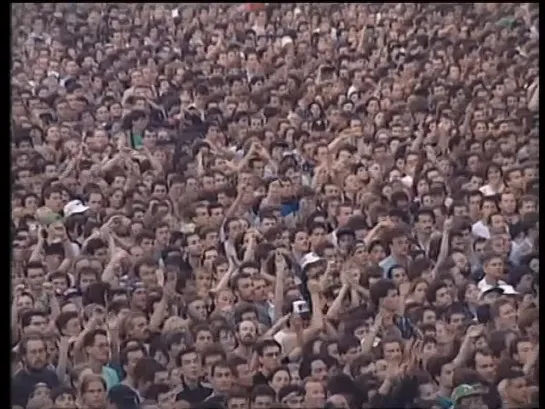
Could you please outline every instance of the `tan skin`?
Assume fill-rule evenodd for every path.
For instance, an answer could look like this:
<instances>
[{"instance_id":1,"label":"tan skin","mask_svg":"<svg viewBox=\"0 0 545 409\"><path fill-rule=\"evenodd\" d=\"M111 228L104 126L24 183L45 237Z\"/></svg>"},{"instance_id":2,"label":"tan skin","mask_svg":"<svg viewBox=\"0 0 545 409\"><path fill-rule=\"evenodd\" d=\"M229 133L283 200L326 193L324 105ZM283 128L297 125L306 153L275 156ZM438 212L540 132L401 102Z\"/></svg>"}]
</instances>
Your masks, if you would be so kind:
<instances>
[{"instance_id":1,"label":"tan skin","mask_svg":"<svg viewBox=\"0 0 545 409\"><path fill-rule=\"evenodd\" d=\"M448 144L457 132L467 138L468 146L476 146L482 156L467 168L496 162L500 168L519 164L518 153L532 145L527 131L509 123L494 123L490 118L502 118L513 112L516 117L515 103L526 109L537 87L537 60L531 45L520 43L520 54L507 59L505 29L483 37L489 18L500 20L500 6L473 4L474 24L466 24L467 16L458 6L439 14L428 5L383 5L351 4L326 14L321 9L315 19L309 5L274 11L273 16L263 12L250 13L246 21L231 21L230 14L241 14L232 5L222 14L216 5L195 14L190 10L179 10L179 20L172 17L170 6L136 9L121 5L115 12L129 20L129 30L112 33L112 50L102 44L80 61L78 46L64 50L53 39L48 52L17 38L18 65L25 75L14 74L14 81L49 87L48 71L56 71L61 79L92 68L101 78L82 80L83 90L52 89L62 97L51 107L57 111L52 123L39 118L46 107L37 98L15 89L25 104L13 101L17 124L38 125L46 143L35 142L35 150L55 162L43 174L62 174L65 166L59 154L63 152L75 167L60 180L78 195L89 182L97 184L102 195L94 194L89 200L94 212L110 215L116 210L131 218L125 227L136 226L132 235L114 239L96 270L101 272L119 247L130 253L130 258L119 272L126 273L143 254L135 239L138 229L155 232L157 220L144 216L151 200L176 195L163 218L173 232L208 225L211 217L205 210L195 221L185 219L185 210L196 204L204 186L216 191L221 183L200 173L196 158L190 156L186 172L178 171L180 192L150 191L155 181L172 174L172 145L159 143L168 129L143 131L147 151L136 150L112 137L124 131L113 128L110 135L98 127L107 116L120 118L135 108L162 110L146 99L163 92L171 79L180 85L188 67L180 60L158 65L153 58L164 51L143 52L143 65L120 74L129 85L107 81L101 66L114 48L135 40L127 37L137 23L142 26L143 37L154 43L169 38L172 50L189 29L200 27L191 38L200 57L196 65L209 77L229 74L214 65L245 68L249 74L266 73L265 79L249 84L247 78L226 83L219 101L210 101L192 86L180 92L181 111L164 112L175 129L186 125L192 105L199 112L211 107L253 112L225 129L211 128L205 138L211 146L202 150L224 161L222 172L241 186L240 202L229 211L235 197L225 198L223 211L214 216L213 227L219 236L213 245L225 246L225 239L218 233L225 217L232 214L245 218L250 205L261 194L283 198L270 203L281 204L290 194L301 194L307 173L292 167L268 191L263 180L253 180L256 173L274 172L284 155L310 141L320 147L314 158L332 180L317 181L327 187L326 196L338 198L328 213L332 221L336 215L334 209L350 198L353 214L369 218L369 207L362 195L392 195L395 190L407 190L412 201L410 176L422 195L430 188L428 180L418 187L423 167L437 168L431 179L444 181L450 189L455 166L448 165L457 156ZM393 43L406 43L406 55L420 48L414 39L438 26L444 38L479 40L479 50L456 53L452 46L434 47L428 59L409 62L387 68ZM208 250L209 242L189 246L197 292L204 298L228 271L227 267L213 278L213 259L225 250ZM293 44L282 44L281 40L257 38L251 48L264 47L265 55L251 53L243 56L229 48L227 39L254 26L270 35L277 34L276 17L284 26L300 30ZM260 143L258 171L243 164L238 154L229 150L234 140L247 153L252 141ZM40 31L39 23L33 24L38 9L15 7L13 25ZM507 11L525 23L528 30L536 22L533 6L509 5ZM387 254L377 245L367 254L353 256L358 263L379 263ZM305 118L308 106L314 112L318 104L324 108L324 129L318 128ZM46 181L25 171L18 171L19 182L28 190ZM496 147L485 142L490 135L500 139L505 131L524 139L517 145L505 140ZM414 109L411 99L424 84L431 94L420 109ZM253 117L262 104L276 106L280 113L269 118ZM232 309L235 301L227 290L215 295L222 309ZM271 155L270 148L276 134L284 136L289 148ZM97 109L95 123L84 109L78 95L85 95ZM307 238L315 251L327 238L328 230ZM342 142L351 148L326 149L343 130L347 136ZM93 132L82 139L77 126L80 114ZM411 297L421 298L424 282L402 296L401 304ZM475 181L474 191L489 182L500 183L494 173ZM94 29L99 22L103 6L89 14L88 24ZM313 38L315 29L328 34L334 26L342 40L339 44L326 34ZM364 160L366 166L358 177L347 164ZM231 238L246 233L251 224L240 221ZM481 216L480 209L469 201L469 211L475 223ZM18 204L28 213L35 213L42 203ZM341 66L328 73L323 67L338 59ZM212 165L221 161L205 159L203 171L213 171ZM462 84L461 93L448 95L452 85ZM396 157L405 141L411 153ZM110 106L100 98L108 92L114 96ZM522 191L515 180L515 202L520 200ZM141 213L130 207L139 200L144 204ZM58 27L41 27L52 38ZM81 262L74 262L68 272L77 274ZM295 279L292 271L285 278L286 287ZM263 104L253 99L268 90ZM309 195L315 203L321 194L317 190ZM154 243L142 247L151 254L155 250ZM127 194L128 207L122 206L121 194ZM362 134L369 139L368 143L357 143ZM67 20L73 19L64 9L60 15ZM139 96L131 107L130 94ZM340 57L345 51L351 57L345 61ZM150 165L137 165L134 161L148 161ZM307 253L303 242L297 252ZM155 29L157 25L167 28L164 33ZM273 293L275 282L270 281L269 290ZM150 117L135 122L154 122ZM512 156L495 148L505 151L514 148ZM501 82L495 83L503 66ZM65 196L56 199L63 207ZM380 71L377 79L368 74ZM350 120L340 114L346 109ZM295 73L299 81L287 77ZM529 210L521 204L520 213ZM42 185L36 193L41 198ZM319 302L326 298L319 292ZM400 170L390 171L395 164ZM215 27L225 23L226 29Z\"/></svg>"}]
</instances>

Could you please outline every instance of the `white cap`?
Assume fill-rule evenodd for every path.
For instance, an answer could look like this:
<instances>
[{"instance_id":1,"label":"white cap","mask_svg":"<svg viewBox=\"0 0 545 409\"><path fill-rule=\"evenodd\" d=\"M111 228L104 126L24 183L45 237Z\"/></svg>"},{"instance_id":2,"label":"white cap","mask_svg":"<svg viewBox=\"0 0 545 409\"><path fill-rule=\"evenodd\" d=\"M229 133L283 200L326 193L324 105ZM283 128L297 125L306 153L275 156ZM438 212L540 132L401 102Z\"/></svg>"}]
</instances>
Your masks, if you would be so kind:
<instances>
[{"instance_id":1,"label":"white cap","mask_svg":"<svg viewBox=\"0 0 545 409\"><path fill-rule=\"evenodd\" d=\"M348 90L347 92L347 96L349 97L352 95L350 94L356 93L358 92L358 88L356 86L352 85L351 85Z\"/></svg>"},{"instance_id":2,"label":"white cap","mask_svg":"<svg viewBox=\"0 0 545 409\"><path fill-rule=\"evenodd\" d=\"M373 343L372 347L377 347L379 344L381 340L381 338L377 337L375 337ZM366 338L362 338L360 342L361 345L363 346L365 339Z\"/></svg>"},{"instance_id":3,"label":"white cap","mask_svg":"<svg viewBox=\"0 0 545 409\"><path fill-rule=\"evenodd\" d=\"M63 213L64 211L64 217L68 217L74 214L78 214L86 211L90 208L89 207L84 205L83 204L80 200L72 200L64 206Z\"/></svg>"},{"instance_id":4,"label":"white cap","mask_svg":"<svg viewBox=\"0 0 545 409\"><path fill-rule=\"evenodd\" d=\"M310 252L303 256L300 263L301 267L303 270L307 267L320 261L325 260L313 252Z\"/></svg>"},{"instance_id":5,"label":"white cap","mask_svg":"<svg viewBox=\"0 0 545 409\"><path fill-rule=\"evenodd\" d=\"M496 290L500 291L503 295L515 295L519 293L510 285L506 284L502 284L495 286L491 285L487 285L482 288L481 290L480 297L484 296L486 293L492 290Z\"/></svg>"},{"instance_id":6,"label":"white cap","mask_svg":"<svg viewBox=\"0 0 545 409\"><path fill-rule=\"evenodd\" d=\"M293 43L293 39L289 36L283 36L281 39L281 47L285 47L286 45L291 44Z\"/></svg>"}]
</instances>

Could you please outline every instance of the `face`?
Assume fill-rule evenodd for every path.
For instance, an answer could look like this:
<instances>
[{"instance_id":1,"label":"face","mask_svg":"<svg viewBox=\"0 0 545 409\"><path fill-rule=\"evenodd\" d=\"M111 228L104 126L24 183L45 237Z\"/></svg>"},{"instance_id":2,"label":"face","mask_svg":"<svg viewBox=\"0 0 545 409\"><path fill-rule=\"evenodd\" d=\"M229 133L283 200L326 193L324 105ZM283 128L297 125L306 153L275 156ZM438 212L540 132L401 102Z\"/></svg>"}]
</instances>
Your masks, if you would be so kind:
<instances>
[{"instance_id":1,"label":"face","mask_svg":"<svg viewBox=\"0 0 545 409\"><path fill-rule=\"evenodd\" d=\"M400 284L408 281L407 274L404 268L400 267L402 268L394 268L392 272L392 279L396 285L398 288Z\"/></svg>"},{"instance_id":2,"label":"face","mask_svg":"<svg viewBox=\"0 0 545 409\"><path fill-rule=\"evenodd\" d=\"M238 296L243 300L252 300L253 298L252 285L251 278L243 278L238 281L237 290Z\"/></svg>"},{"instance_id":3,"label":"face","mask_svg":"<svg viewBox=\"0 0 545 409\"><path fill-rule=\"evenodd\" d=\"M321 383L312 381L305 384L305 403L307 407L315 408L322 408L325 402L325 396L324 389Z\"/></svg>"},{"instance_id":4,"label":"face","mask_svg":"<svg viewBox=\"0 0 545 409\"><path fill-rule=\"evenodd\" d=\"M215 391L223 393L229 392L231 390L234 380L233 374L229 368L219 367L219 366L215 368L212 378L212 385Z\"/></svg>"},{"instance_id":5,"label":"face","mask_svg":"<svg viewBox=\"0 0 545 409\"><path fill-rule=\"evenodd\" d=\"M507 303L499 307L499 312L498 321L501 327L507 329L512 329L510 328L517 329L517 315L516 310L511 303Z\"/></svg>"},{"instance_id":6,"label":"face","mask_svg":"<svg viewBox=\"0 0 545 409\"><path fill-rule=\"evenodd\" d=\"M197 333L195 341L195 348L200 351L202 351L207 346L212 344L213 342L213 338L212 333L208 330L202 330Z\"/></svg>"},{"instance_id":7,"label":"face","mask_svg":"<svg viewBox=\"0 0 545 409\"><path fill-rule=\"evenodd\" d=\"M285 386L290 384L290 380L291 381L289 372L284 370L276 371L276 372L269 383L276 393Z\"/></svg>"},{"instance_id":8,"label":"face","mask_svg":"<svg viewBox=\"0 0 545 409\"><path fill-rule=\"evenodd\" d=\"M511 379L508 383L506 392L511 401L523 404L527 402L528 392L528 387L527 380L523 377Z\"/></svg>"},{"instance_id":9,"label":"face","mask_svg":"<svg viewBox=\"0 0 545 409\"><path fill-rule=\"evenodd\" d=\"M424 303L426 299L426 294L428 286L428 284L424 282L421 282L415 286L413 293L413 297L416 301L420 303Z\"/></svg>"},{"instance_id":10,"label":"face","mask_svg":"<svg viewBox=\"0 0 545 409\"><path fill-rule=\"evenodd\" d=\"M46 344L41 340L33 340L29 342L28 340L26 353L24 359L25 359L25 363L29 368L38 369L42 369L47 363L47 359Z\"/></svg>"},{"instance_id":11,"label":"face","mask_svg":"<svg viewBox=\"0 0 545 409\"><path fill-rule=\"evenodd\" d=\"M397 237L392 240L391 248L394 253L401 256L405 256L408 254L409 246L408 238L404 236L400 237Z\"/></svg>"},{"instance_id":12,"label":"face","mask_svg":"<svg viewBox=\"0 0 545 409\"><path fill-rule=\"evenodd\" d=\"M475 357L475 369L483 378L489 382L494 382L495 377L496 373L496 366L493 357L489 355L484 355L477 353Z\"/></svg>"},{"instance_id":13,"label":"face","mask_svg":"<svg viewBox=\"0 0 545 409\"><path fill-rule=\"evenodd\" d=\"M369 254L369 257L371 261L375 264L377 264L381 261L386 257L385 248L381 245L376 245L374 246L373 246Z\"/></svg>"},{"instance_id":14,"label":"face","mask_svg":"<svg viewBox=\"0 0 545 409\"><path fill-rule=\"evenodd\" d=\"M181 368L183 376L187 379L193 381L197 379L201 376L201 362L199 356L194 352L192 353L184 354L181 358Z\"/></svg>"},{"instance_id":15,"label":"face","mask_svg":"<svg viewBox=\"0 0 545 409\"><path fill-rule=\"evenodd\" d=\"M387 362L392 363L397 363L401 362L402 354L401 345L397 342L392 342L390 343L386 343L383 347L384 358Z\"/></svg>"},{"instance_id":16,"label":"face","mask_svg":"<svg viewBox=\"0 0 545 409\"><path fill-rule=\"evenodd\" d=\"M94 344L91 347L87 348L88 352L93 358L102 363L107 363L109 359L110 351L109 342L106 336L100 334L95 336Z\"/></svg>"},{"instance_id":17,"label":"face","mask_svg":"<svg viewBox=\"0 0 545 409\"><path fill-rule=\"evenodd\" d=\"M451 304L452 302L452 298L450 293L447 287L446 286L438 289L436 293L436 297L435 304L437 306L447 306Z\"/></svg>"},{"instance_id":18,"label":"face","mask_svg":"<svg viewBox=\"0 0 545 409\"><path fill-rule=\"evenodd\" d=\"M90 408L99 408L103 407L106 399L106 391L103 383L99 381L93 381L89 382L85 391L82 398L86 405Z\"/></svg>"},{"instance_id":19,"label":"face","mask_svg":"<svg viewBox=\"0 0 545 409\"><path fill-rule=\"evenodd\" d=\"M280 359L280 348L277 346L270 346L263 349L263 356L259 358L261 365L268 370L272 370L278 366Z\"/></svg>"},{"instance_id":20,"label":"face","mask_svg":"<svg viewBox=\"0 0 545 409\"><path fill-rule=\"evenodd\" d=\"M257 330L255 324L251 321L242 321L239 325L239 330L238 334L239 340L243 345L251 345L255 342L257 335Z\"/></svg>"}]
</instances>

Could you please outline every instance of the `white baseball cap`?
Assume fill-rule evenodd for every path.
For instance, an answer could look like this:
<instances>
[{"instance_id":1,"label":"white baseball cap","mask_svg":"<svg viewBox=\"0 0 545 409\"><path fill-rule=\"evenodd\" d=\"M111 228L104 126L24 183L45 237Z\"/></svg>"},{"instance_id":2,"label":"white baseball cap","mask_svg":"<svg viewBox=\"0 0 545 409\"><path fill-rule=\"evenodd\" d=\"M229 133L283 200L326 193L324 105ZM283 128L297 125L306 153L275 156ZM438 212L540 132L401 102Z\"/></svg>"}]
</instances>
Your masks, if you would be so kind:
<instances>
[{"instance_id":1,"label":"white baseball cap","mask_svg":"<svg viewBox=\"0 0 545 409\"><path fill-rule=\"evenodd\" d=\"M493 291L497 291L503 295L515 295L519 293L510 285L506 284L502 284L495 286L489 285L481 289L480 297L481 296L482 297L486 294Z\"/></svg>"},{"instance_id":2,"label":"white baseball cap","mask_svg":"<svg viewBox=\"0 0 545 409\"><path fill-rule=\"evenodd\" d=\"M84 205L83 204L80 200L72 200L64 206L63 212L65 217L68 217L74 214L78 214L86 211L90 208L89 207Z\"/></svg>"},{"instance_id":3,"label":"white baseball cap","mask_svg":"<svg viewBox=\"0 0 545 409\"><path fill-rule=\"evenodd\" d=\"M310 252L303 256L300 262L301 267L303 270L310 266L311 265L326 259L321 258L313 252Z\"/></svg>"}]
</instances>

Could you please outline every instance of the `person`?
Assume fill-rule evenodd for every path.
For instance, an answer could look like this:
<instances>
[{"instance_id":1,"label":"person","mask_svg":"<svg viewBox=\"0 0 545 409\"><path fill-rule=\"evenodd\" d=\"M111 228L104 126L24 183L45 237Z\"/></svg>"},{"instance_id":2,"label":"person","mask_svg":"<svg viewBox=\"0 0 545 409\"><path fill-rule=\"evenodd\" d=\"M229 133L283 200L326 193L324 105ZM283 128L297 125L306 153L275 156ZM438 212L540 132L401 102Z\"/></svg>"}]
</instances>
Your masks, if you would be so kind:
<instances>
[{"instance_id":1,"label":"person","mask_svg":"<svg viewBox=\"0 0 545 409\"><path fill-rule=\"evenodd\" d=\"M539 380L539 6L533 3L296 3L22 3L13 5L11 18L10 125L10 285L12 408L20 409L198 408L375 408L525 407L537 404Z\"/></svg>"}]
</instances>

